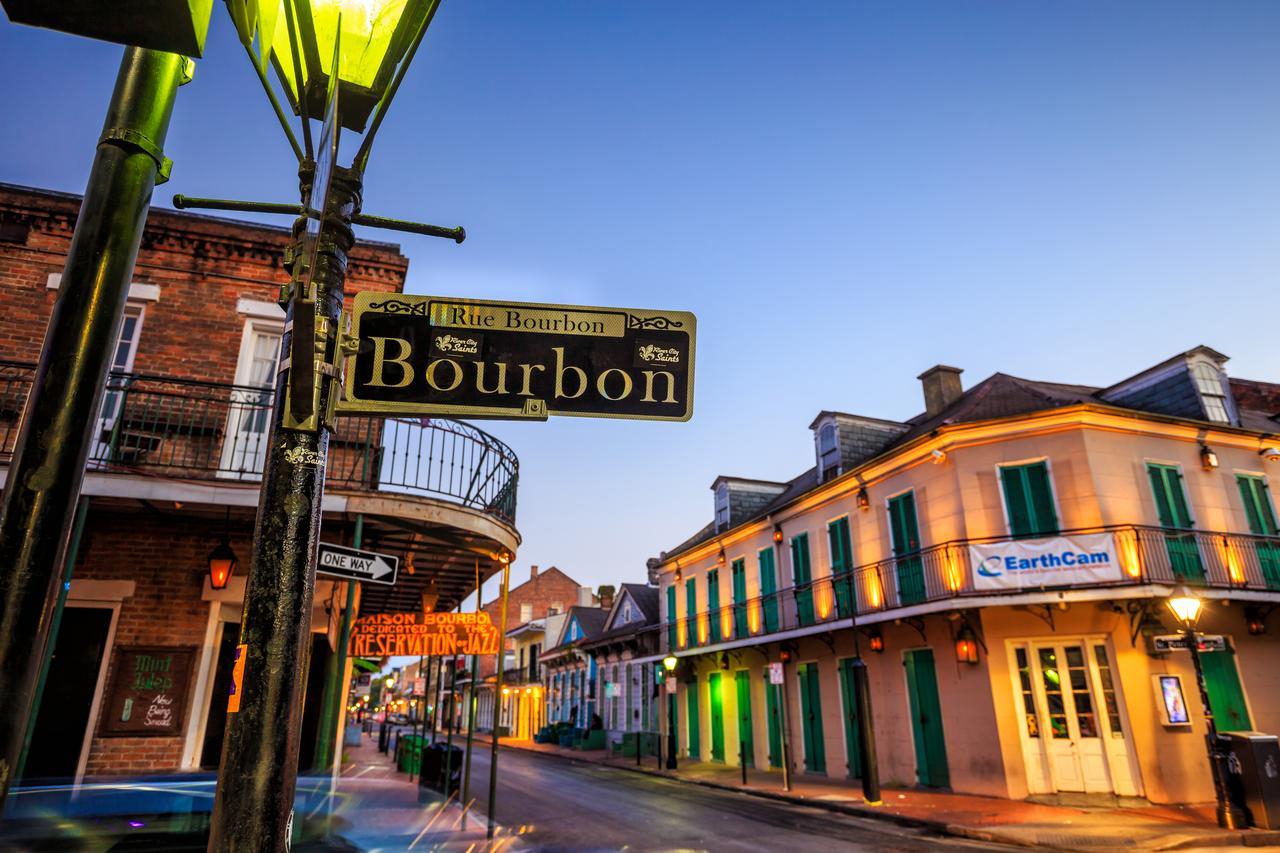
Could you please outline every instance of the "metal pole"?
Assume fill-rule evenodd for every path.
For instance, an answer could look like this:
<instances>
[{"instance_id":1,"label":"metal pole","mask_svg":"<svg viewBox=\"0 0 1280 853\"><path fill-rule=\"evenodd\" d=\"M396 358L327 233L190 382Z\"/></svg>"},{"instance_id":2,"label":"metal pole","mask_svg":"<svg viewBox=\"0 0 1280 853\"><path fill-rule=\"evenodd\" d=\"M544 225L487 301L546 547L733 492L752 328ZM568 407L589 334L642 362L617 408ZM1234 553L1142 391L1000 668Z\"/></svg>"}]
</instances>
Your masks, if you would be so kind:
<instances>
[{"instance_id":1,"label":"metal pole","mask_svg":"<svg viewBox=\"0 0 1280 853\"><path fill-rule=\"evenodd\" d=\"M98 411L155 182L169 167L162 151L177 91L190 65L179 55L130 47L125 50L77 221L8 473L0 510L0 713L0 810L13 780L35 702L40 669L48 651L57 591Z\"/></svg>"},{"instance_id":2,"label":"metal pole","mask_svg":"<svg viewBox=\"0 0 1280 853\"><path fill-rule=\"evenodd\" d=\"M784 661L783 668L783 683L776 686L779 692L782 720L781 734L782 748L782 763L784 791L788 792L792 791L791 776L791 761L789 745L789 728L788 697L785 684L787 668Z\"/></svg>"},{"instance_id":3,"label":"metal pole","mask_svg":"<svg viewBox=\"0 0 1280 853\"><path fill-rule=\"evenodd\" d=\"M466 830L470 799L470 786L472 767L472 758L473 736L477 712L477 683L479 675L479 655L472 655L470 684L468 695L468 717L465 753L463 790L460 802L463 804L462 829ZM475 592L476 598L475 613L479 614L481 607L482 591L480 579L478 557L475 562Z\"/></svg>"},{"instance_id":4,"label":"metal pole","mask_svg":"<svg viewBox=\"0 0 1280 853\"><path fill-rule=\"evenodd\" d=\"M28 726L16 772L16 778L21 780L24 775L25 767L37 721L39 709L49 673L75 565L91 500L90 496L82 495L79 501L74 526L64 562L61 585L58 590L58 597L53 616L49 640L42 663Z\"/></svg>"},{"instance_id":5,"label":"metal pole","mask_svg":"<svg viewBox=\"0 0 1280 853\"><path fill-rule=\"evenodd\" d=\"M434 700L432 714L432 742L434 744L438 735L441 712L441 704L444 655L436 656L436 677L433 695Z\"/></svg>"},{"instance_id":6,"label":"metal pole","mask_svg":"<svg viewBox=\"0 0 1280 853\"><path fill-rule=\"evenodd\" d=\"M869 805L882 805L878 765L878 759L874 734L874 724L869 676L865 662L861 657L859 631L857 624L857 601L850 573L844 580L849 586L846 598L852 605L851 621L854 650L852 665L855 709L858 730L856 734L863 765L861 775L864 802Z\"/></svg>"},{"instance_id":7,"label":"metal pole","mask_svg":"<svg viewBox=\"0 0 1280 853\"><path fill-rule=\"evenodd\" d=\"M740 740L739 757L741 772L742 783L744 787L748 784L747 771L747 766L745 762L745 742Z\"/></svg>"},{"instance_id":8,"label":"metal pole","mask_svg":"<svg viewBox=\"0 0 1280 853\"><path fill-rule=\"evenodd\" d=\"M424 656L420 655L419 660L419 667L415 679L422 678L424 683L422 692L417 703L417 718L412 722L411 733L417 742L419 759L417 767L417 777L421 779L425 755L424 743L425 737L425 720L427 692L427 679L424 673ZM410 762L409 781L413 781L415 774L413 764ZM422 734L418 735L421 727Z\"/></svg>"},{"instance_id":9,"label":"metal pole","mask_svg":"<svg viewBox=\"0 0 1280 853\"><path fill-rule=\"evenodd\" d=\"M1191 655L1205 722L1206 733L1205 737L1216 802L1216 818L1219 826L1228 829L1248 828L1249 820L1242 810L1233 802L1227 788L1225 757L1218 739L1215 722L1203 674L1195 631L1190 625L1184 625L1184 637Z\"/></svg>"},{"instance_id":10,"label":"metal pole","mask_svg":"<svg viewBox=\"0 0 1280 853\"><path fill-rule=\"evenodd\" d=\"M346 606L341 615L338 646L329 662L324 695L322 702L322 713L318 728L315 767L321 770L333 767L335 755L341 751L342 735L336 729L341 716L340 705L346 698L345 685L341 684L347 661L347 647L350 640L352 617L355 601L356 581L350 579L346 584ZM359 549L362 544L364 521L364 514L357 514L352 542L354 548Z\"/></svg>"},{"instance_id":11,"label":"metal pole","mask_svg":"<svg viewBox=\"0 0 1280 853\"><path fill-rule=\"evenodd\" d=\"M491 758L488 797L488 815L487 838L493 839L495 831L496 794L500 713L500 704L504 673L508 594L510 574L510 561L503 565L503 577L501 591L499 630L499 639L494 696L493 726L491 745Z\"/></svg>"},{"instance_id":12,"label":"metal pole","mask_svg":"<svg viewBox=\"0 0 1280 853\"><path fill-rule=\"evenodd\" d=\"M672 671L667 671L664 678L663 691L666 701L666 711L668 735L666 770L677 770L677 741L678 737L676 712L678 691L668 691L667 682L672 676Z\"/></svg>"},{"instance_id":13,"label":"metal pole","mask_svg":"<svg viewBox=\"0 0 1280 853\"><path fill-rule=\"evenodd\" d=\"M335 378L316 369L315 362L333 363L343 297L348 252L355 243L349 222L360 206L361 178L357 172L335 167L312 277L314 303L300 299L298 293L306 252L291 250L294 282L286 306L286 332L281 343L281 365L291 360L293 329L313 330L315 342L298 350L316 355L296 369L313 371L320 403L314 429L285 427L286 408L303 404L288 401L292 369L283 368L277 377L268 452L260 494L251 566L245 596L239 645L244 664L238 711L229 713L210 831L209 851L289 851L292 825L303 692L310 654L310 627L330 425L327 409ZM304 185L310 183L315 167L307 162L301 173ZM294 236L301 238L307 222L302 218L294 224Z\"/></svg>"},{"instance_id":14,"label":"metal pole","mask_svg":"<svg viewBox=\"0 0 1280 853\"><path fill-rule=\"evenodd\" d=\"M454 705L453 698L456 685L456 660L451 660L447 670L450 676L449 681L449 714L446 740L447 746L445 764L444 787L443 793L448 797L452 770L452 741L454 725Z\"/></svg>"}]
</instances>

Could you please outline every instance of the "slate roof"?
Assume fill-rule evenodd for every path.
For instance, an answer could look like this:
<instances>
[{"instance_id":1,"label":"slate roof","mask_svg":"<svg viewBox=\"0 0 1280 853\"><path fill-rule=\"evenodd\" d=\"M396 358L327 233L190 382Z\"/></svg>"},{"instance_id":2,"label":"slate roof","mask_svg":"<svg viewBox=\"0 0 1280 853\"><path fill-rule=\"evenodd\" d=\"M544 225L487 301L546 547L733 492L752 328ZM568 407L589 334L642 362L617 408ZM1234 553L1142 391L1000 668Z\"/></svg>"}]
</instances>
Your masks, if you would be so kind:
<instances>
[{"instance_id":1,"label":"slate roof","mask_svg":"<svg viewBox=\"0 0 1280 853\"><path fill-rule=\"evenodd\" d=\"M1083 404L1123 407L1114 401L1103 400L1102 395L1108 388L1025 379L998 372L965 391L942 411L931 417L922 413L906 421L909 430L896 437L880 451L880 455L942 427L953 424L999 419ZM1230 382L1239 413L1240 428L1258 432L1280 433L1280 385L1230 378ZM754 514L733 526L748 524L772 513L819 485L816 466L787 482L786 489ZM718 535L713 520L688 539L661 555L662 559L684 552ZM1161 364L1171 363L1188 355L1193 349Z\"/></svg>"}]
</instances>

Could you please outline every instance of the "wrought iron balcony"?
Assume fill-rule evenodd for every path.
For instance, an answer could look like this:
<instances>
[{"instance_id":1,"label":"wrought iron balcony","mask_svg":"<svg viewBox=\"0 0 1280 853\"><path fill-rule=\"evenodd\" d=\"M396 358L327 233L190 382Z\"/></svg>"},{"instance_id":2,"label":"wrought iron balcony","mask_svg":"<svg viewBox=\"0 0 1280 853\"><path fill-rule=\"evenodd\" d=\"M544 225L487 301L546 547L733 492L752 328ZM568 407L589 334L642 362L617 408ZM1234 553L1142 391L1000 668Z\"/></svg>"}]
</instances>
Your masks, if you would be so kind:
<instances>
[{"instance_id":1,"label":"wrought iron balcony","mask_svg":"<svg viewBox=\"0 0 1280 853\"><path fill-rule=\"evenodd\" d=\"M88 464L91 472L140 473L198 480L259 481L267 447L274 390L169 377L115 373L109 376L101 410L93 432ZM333 488L396 493L434 498L473 508L512 524L515 518L518 459L509 446L470 424L446 419L405 419L341 415L330 439L326 484ZM15 447L21 415L35 368L32 364L0 361L0 464L7 463Z\"/></svg>"},{"instance_id":2,"label":"wrought iron balcony","mask_svg":"<svg viewBox=\"0 0 1280 853\"><path fill-rule=\"evenodd\" d=\"M1123 525L1062 532L1063 536L1103 533L1113 536L1120 578L1108 581L1089 580L1067 585L1040 586L1029 572L1025 583L1015 576L1001 589L984 589L975 584L975 567L970 546L1015 542L1010 537L958 540L857 567L849 572L786 588L768 595L734 603L663 624L664 650L681 650L766 636L850 618L854 610L859 617L952 599L957 607L973 606L978 598L1050 590L1181 583L1218 589L1275 592L1280 602L1280 538L1237 533L1170 529L1137 525ZM1022 538L1015 541L1027 544L1046 541Z\"/></svg>"}]
</instances>

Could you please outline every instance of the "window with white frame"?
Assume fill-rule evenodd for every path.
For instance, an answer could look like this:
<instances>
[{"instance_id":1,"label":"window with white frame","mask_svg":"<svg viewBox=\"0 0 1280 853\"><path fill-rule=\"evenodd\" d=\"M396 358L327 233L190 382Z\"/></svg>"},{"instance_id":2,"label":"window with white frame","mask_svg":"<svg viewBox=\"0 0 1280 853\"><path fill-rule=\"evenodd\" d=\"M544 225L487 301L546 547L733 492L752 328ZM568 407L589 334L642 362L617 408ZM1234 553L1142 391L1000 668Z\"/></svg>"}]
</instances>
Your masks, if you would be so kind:
<instances>
[{"instance_id":1,"label":"window with white frame","mask_svg":"<svg viewBox=\"0 0 1280 853\"><path fill-rule=\"evenodd\" d=\"M728 485L723 483L715 490L715 518L716 530L721 531L729 528L730 522L730 509L729 490Z\"/></svg>"},{"instance_id":2,"label":"window with white frame","mask_svg":"<svg viewBox=\"0 0 1280 853\"><path fill-rule=\"evenodd\" d=\"M1205 362L1198 362L1193 366L1192 374L1197 389L1201 397L1207 418L1222 423L1232 423L1226 400L1226 395L1221 374L1214 366Z\"/></svg>"},{"instance_id":3,"label":"window with white frame","mask_svg":"<svg viewBox=\"0 0 1280 853\"><path fill-rule=\"evenodd\" d=\"M818 435L818 458L820 481L825 482L832 479L840 473L840 458L838 432L835 425L828 423L820 428Z\"/></svg>"}]
</instances>

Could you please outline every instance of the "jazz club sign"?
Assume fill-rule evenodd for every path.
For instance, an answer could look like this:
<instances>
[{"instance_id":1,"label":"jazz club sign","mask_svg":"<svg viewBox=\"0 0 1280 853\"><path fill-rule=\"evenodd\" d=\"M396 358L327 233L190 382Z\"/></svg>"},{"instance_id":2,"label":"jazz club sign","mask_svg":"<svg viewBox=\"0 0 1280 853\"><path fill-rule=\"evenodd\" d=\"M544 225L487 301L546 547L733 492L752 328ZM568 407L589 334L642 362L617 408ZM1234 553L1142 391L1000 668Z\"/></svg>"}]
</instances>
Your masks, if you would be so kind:
<instances>
[{"instance_id":1,"label":"jazz club sign","mask_svg":"<svg viewBox=\"0 0 1280 853\"><path fill-rule=\"evenodd\" d=\"M695 324L692 313L525 303L363 292L355 296L352 320L353 357L345 372L344 399L337 409L354 414L545 419L551 415L679 421L692 416Z\"/></svg>"},{"instance_id":2,"label":"jazz club sign","mask_svg":"<svg viewBox=\"0 0 1280 853\"><path fill-rule=\"evenodd\" d=\"M477 613L386 613L360 617L354 623L347 653L353 656L371 658L408 655L413 656L497 655L501 633L484 611Z\"/></svg>"}]
</instances>

